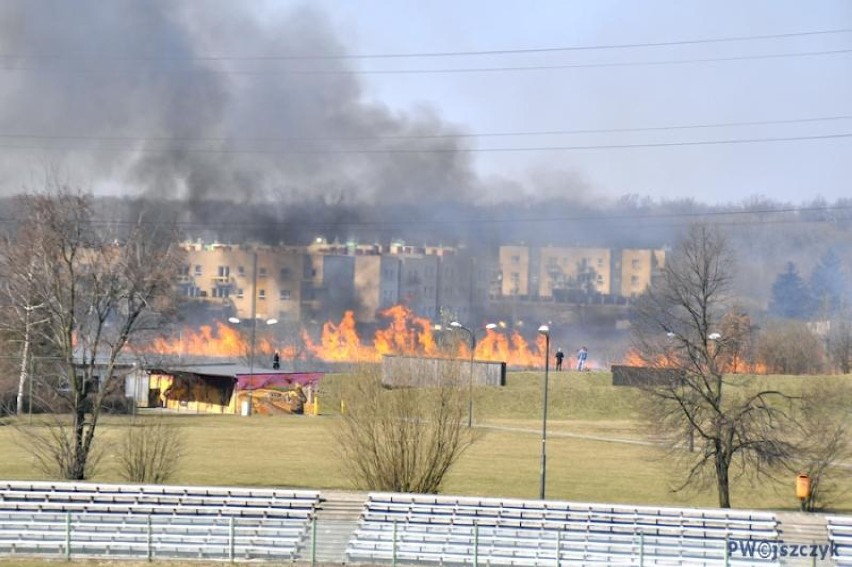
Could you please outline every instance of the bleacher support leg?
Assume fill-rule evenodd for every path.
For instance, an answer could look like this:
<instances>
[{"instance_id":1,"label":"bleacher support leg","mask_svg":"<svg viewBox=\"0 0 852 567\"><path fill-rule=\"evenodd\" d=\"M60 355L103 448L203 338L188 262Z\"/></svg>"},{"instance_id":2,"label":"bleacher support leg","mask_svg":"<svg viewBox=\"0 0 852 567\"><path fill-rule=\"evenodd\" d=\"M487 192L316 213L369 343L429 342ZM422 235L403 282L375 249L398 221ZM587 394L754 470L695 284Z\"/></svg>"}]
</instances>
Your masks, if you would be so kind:
<instances>
[{"instance_id":1,"label":"bleacher support leg","mask_svg":"<svg viewBox=\"0 0 852 567\"><path fill-rule=\"evenodd\" d=\"M228 556L229 562L234 563L235 559L235 519L232 517L229 518L229 523Z\"/></svg>"},{"instance_id":2,"label":"bleacher support leg","mask_svg":"<svg viewBox=\"0 0 852 567\"><path fill-rule=\"evenodd\" d=\"M479 529L478 524L474 521L474 548L473 563L473 567L478 567L478 556L479 534Z\"/></svg>"},{"instance_id":3,"label":"bleacher support leg","mask_svg":"<svg viewBox=\"0 0 852 567\"><path fill-rule=\"evenodd\" d=\"M70 512L66 514L65 537L65 557L66 561L71 561L71 514Z\"/></svg>"},{"instance_id":4,"label":"bleacher support leg","mask_svg":"<svg viewBox=\"0 0 852 567\"><path fill-rule=\"evenodd\" d=\"M311 567L315 566L316 562L317 536L317 522L314 516L311 521Z\"/></svg>"},{"instance_id":5,"label":"bleacher support leg","mask_svg":"<svg viewBox=\"0 0 852 567\"><path fill-rule=\"evenodd\" d=\"M392 561L391 563L392 567L396 567L397 559L397 522L395 521L393 522L392 539Z\"/></svg>"},{"instance_id":6,"label":"bleacher support leg","mask_svg":"<svg viewBox=\"0 0 852 567\"><path fill-rule=\"evenodd\" d=\"M639 533L639 567L644 567L644 533Z\"/></svg>"},{"instance_id":7,"label":"bleacher support leg","mask_svg":"<svg viewBox=\"0 0 852 567\"><path fill-rule=\"evenodd\" d=\"M561 567L561 531L557 529L556 536L556 567Z\"/></svg>"},{"instance_id":8,"label":"bleacher support leg","mask_svg":"<svg viewBox=\"0 0 852 567\"><path fill-rule=\"evenodd\" d=\"M724 567L729 567L729 546L728 548L729 541L727 536L725 537L724 546L724 554L723 556L724 560L723 565L724 563Z\"/></svg>"},{"instance_id":9,"label":"bleacher support leg","mask_svg":"<svg viewBox=\"0 0 852 567\"><path fill-rule=\"evenodd\" d=\"M153 560L152 535L152 519L150 515L148 515L146 525L147 525L146 536L146 551L147 561L150 562Z\"/></svg>"}]
</instances>

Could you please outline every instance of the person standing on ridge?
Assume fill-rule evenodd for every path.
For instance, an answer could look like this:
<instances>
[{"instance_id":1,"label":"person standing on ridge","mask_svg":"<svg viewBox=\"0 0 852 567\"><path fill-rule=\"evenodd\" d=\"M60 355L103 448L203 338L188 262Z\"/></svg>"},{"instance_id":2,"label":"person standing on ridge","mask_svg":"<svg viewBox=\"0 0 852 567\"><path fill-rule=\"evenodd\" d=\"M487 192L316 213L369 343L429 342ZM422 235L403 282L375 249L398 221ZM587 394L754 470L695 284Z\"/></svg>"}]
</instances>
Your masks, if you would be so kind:
<instances>
[{"instance_id":1,"label":"person standing on ridge","mask_svg":"<svg viewBox=\"0 0 852 567\"><path fill-rule=\"evenodd\" d=\"M562 365L564 357L564 354L561 348L558 348L556 353L555 354L556 365L555 368L557 371L562 370Z\"/></svg>"},{"instance_id":2,"label":"person standing on ridge","mask_svg":"<svg viewBox=\"0 0 852 567\"><path fill-rule=\"evenodd\" d=\"M586 346L582 346L577 354L577 370L580 371L584 370L586 361L588 355L588 351Z\"/></svg>"}]
</instances>

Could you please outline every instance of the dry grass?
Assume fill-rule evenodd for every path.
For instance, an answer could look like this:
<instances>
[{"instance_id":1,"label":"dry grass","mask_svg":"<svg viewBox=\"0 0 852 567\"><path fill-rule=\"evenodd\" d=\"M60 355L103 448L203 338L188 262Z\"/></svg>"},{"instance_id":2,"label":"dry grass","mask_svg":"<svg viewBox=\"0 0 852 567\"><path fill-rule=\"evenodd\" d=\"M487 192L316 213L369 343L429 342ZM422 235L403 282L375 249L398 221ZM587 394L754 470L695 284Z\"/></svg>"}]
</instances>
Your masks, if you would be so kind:
<instances>
[{"instance_id":1,"label":"dry grass","mask_svg":"<svg viewBox=\"0 0 852 567\"><path fill-rule=\"evenodd\" d=\"M679 494L670 491L673 465L662 450L646 442L631 408L632 390L611 387L608 373L563 373L554 378L548 426L547 498L583 501L678 505L716 506L713 491ZM325 416L255 416L175 415L166 418L185 433L186 452L174 480L176 484L278 486L325 489L346 489L351 486L341 470L334 443L336 415L331 410L337 406L329 392L342 377L332 377L326 387ZM463 456L448 477L441 492L453 494L537 498L539 490L541 436L541 373L512 373L507 388L476 392L477 422L482 424L483 436ZM736 485L732 498L736 507L795 509L793 478L784 478L780 484ZM0 479L30 479L38 477L27 451L15 443L13 427L0 427ZM117 440L127 419L113 417L105 421L102 441ZM117 470L109 452L96 481L119 481ZM800 389L806 379L775 378L783 389ZM852 510L851 484L838 504L840 509ZM809 378L813 380L831 380L835 378Z\"/></svg>"}]
</instances>

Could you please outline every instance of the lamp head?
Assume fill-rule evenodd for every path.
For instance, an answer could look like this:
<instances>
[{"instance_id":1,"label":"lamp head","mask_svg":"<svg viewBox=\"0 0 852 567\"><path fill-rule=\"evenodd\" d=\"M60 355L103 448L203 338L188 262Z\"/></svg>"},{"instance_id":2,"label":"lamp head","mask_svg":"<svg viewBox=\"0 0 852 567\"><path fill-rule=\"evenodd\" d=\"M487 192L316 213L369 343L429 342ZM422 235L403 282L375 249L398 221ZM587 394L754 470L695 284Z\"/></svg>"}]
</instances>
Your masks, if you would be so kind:
<instances>
[{"instance_id":1,"label":"lamp head","mask_svg":"<svg viewBox=\"0 0 852 567\"><path fill-rule=\"evenodd\" d=\"M490 323L485 325L485 329L492 330L498 327L498 325L494 323Z\"/></svg>"},{"instance_id":2,"label":"lamp head","mask_svg":"<svg viewBox=\"0 0 852 567\"><path fill-rule=\"evenodd\" d=\"M708 335L708 339L715 341L721 340L722 336L719 332L715 332Z\"/></svg>"},{"instance_id":3,"label":"lamp head","mask_svg":"<svg viewBox=\"0 0 852 567\"><path fill-rule=\"evenodd\" d=\"M278 320L274 318L269 318L271 319L267 319L265 322L266 325L274 325L278 323Z\"/></svg>"},{"instance_id":4,"label":"lamp head","mask_svg":"<svg viewBox=\"0 0 852 567\"><path fill-rule=\"evenodd\" d=\"M239 318L235 317L229 317L228 320L230 323L235 324L240 324L241 320Z\"/></svg>"},{"instance_id":5,"label":"lamp head","mask_svg":"<svg viewBox=\"0 0 852 567\"><path fill-rule=\"evenodd\" d=\"M538 328L538 332L543 335L548 336L549 336L549 334L550 330L548 325L542 325Z\"/></svg>"},{"instance_id":6,"label":"lamp head","mask_svg":"<svg viewBox=\"0 0 852 567\"><path fill-rule=\"evenodd\" d=\"M462 326L462 324L460 322L456 321L451 321L449 325L454 328L461 328Z\"/></svg>"}]
</instances>

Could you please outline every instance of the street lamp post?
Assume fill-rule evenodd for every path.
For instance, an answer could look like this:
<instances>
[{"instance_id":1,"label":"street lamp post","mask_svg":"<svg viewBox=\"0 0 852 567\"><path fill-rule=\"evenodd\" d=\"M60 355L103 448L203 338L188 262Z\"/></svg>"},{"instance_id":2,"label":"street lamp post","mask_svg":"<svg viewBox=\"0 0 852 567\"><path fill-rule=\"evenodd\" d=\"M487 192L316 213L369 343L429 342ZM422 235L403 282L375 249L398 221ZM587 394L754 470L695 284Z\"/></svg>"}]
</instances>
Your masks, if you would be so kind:
<instances>
[{"instance_id":1,"label":"street lamp post","mask_svg":"<svg viewBox=\"0 0 852 567\"><path fill-rule=\"evenodd\" d=\"M251 319L250 347L249 354L249 371L250 381L254 371L254 364L256 348L256 333L258 320L256 317ZM240 325L243 321L237 317L228 317L229 322L235 325ZM263 321L264 324L270 326L276 324L279 320L272 318ZM251 404L252 394L252 390L249 390L249 398Z\"/></svg>"},{"instance_id":2,"label":"street lamp post","mask_svg":"<svg viewBox=\"0 0 852 567\"><path fill-rule=\"evenodd\" d=\"M543 392L542 426L541 445L540 482L540 499L545 499L546 493L546 450L547 428L548 393L550 338L550 328L546 325L541 325L537 331L545 337L546 344L545 355L545 368Z\"/></svg>"},{"instance_id":3,"label":"street lamp post","mask_svg":"<svg viewBox=\"0 0 852 567\"><path fill-rule=\"evenodd\" d=\"M455 329L463 331L468 333L470 340L470 364L469 373L468 396L468 428L472 428L473 412L473 372L476 343L476 331L470 329L464 326L459 321L452 321L449 326ZM490 323L477 330L490 330L497 327L495 323Z\"/></svg>"}]
</instances>

